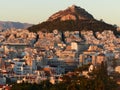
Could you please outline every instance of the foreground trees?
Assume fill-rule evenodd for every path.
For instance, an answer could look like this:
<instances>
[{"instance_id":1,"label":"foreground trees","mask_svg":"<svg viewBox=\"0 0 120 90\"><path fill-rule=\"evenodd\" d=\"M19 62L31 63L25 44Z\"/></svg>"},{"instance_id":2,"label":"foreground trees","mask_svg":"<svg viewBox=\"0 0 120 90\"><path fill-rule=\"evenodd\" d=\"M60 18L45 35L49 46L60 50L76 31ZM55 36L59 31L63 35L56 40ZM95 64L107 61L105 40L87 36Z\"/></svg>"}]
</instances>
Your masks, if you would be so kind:
<instances>
[{"instance_id":1,"label":"foreground trees","mask_svg":"<svg viewBox=\"0 0 120 90\"><path fill-rule=\"evenodd\" d=\"M85 70L80 68L80 70L78 68L73 74L69 75L64 75L63 77L63 81L55 84L54 85L49 82L48 80L43 82L38 85L39 84L27 84L29 83L15 84L13 85L12 90L117 90L116 87L117 89L117 84L115 80L109 76L108 76L107 72L107 68L106 64L102 63L99 67L92 72L89 73L88 76L89 77L83 76L79 73L83 72L81 70Z\"/></svg>"}]
</instances>

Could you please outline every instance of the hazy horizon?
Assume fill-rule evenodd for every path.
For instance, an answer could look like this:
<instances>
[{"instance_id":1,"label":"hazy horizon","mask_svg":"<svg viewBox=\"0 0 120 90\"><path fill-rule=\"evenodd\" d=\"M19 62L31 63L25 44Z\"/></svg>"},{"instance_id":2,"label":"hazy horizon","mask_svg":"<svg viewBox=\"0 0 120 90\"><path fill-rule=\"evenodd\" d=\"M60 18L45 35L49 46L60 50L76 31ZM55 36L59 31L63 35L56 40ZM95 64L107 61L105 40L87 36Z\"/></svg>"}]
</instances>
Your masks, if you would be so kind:
<instances>
[{"instance_id":1,"label":"hazy horizon","mask_svg":"<svg viewBox=\"0 0 120 90\"><path fill-rule=\"evenodd\" d=\"M76 5L81 7L83 8L91 14L98 20L102 19L106 22L112 24L118 24L116 25L120 26L119 15L120 17L120 10L119 12L120 7L119 2L120 4L120 0L114 0L116 1L110 0L68 0L59 0L61 1L54 0L50 1L50 0L17 0L1 0L0 5L0 9L1 13L0 18L1 16L0 21L13 21L18 22L29 23L36 24L47 20L51 15L60 10L63 10L72 5Z\"/></svg>"}]
</instances>

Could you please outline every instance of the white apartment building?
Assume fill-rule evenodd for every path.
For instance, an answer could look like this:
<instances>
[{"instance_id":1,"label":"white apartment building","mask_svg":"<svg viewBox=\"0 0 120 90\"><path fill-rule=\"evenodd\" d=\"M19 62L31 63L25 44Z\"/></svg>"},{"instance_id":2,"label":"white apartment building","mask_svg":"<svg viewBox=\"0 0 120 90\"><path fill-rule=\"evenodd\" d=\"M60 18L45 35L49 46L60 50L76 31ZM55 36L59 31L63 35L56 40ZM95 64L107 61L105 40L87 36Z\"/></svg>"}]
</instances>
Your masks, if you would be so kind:
<instances>
[{"instance_id":1,"label":"white apartment building","mask_svg":"<svg viewBox=\"0 0 120 90\"><path fill-rule=\"evenodd\" d=\"M30 73L32 73L32 67L29 66L24 63L26 62L19 61L17 63L16 61L13 69L15 73L16 74L20 75L24 75Z\"/></svg>"}]
</instances>

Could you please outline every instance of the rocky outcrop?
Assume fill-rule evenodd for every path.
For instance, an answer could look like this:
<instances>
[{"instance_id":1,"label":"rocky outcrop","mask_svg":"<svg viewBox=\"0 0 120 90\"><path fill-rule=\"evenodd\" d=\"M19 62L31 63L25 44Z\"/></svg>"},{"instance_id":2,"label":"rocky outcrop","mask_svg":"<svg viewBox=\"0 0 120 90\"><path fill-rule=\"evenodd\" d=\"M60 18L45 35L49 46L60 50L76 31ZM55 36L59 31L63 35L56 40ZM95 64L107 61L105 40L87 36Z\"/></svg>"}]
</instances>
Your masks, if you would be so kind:
<instances>
[{"instance_id":1,"label":"rocky outcrop","mask_svg":"<svg viewBox=\"0 0 120 90\"><path fill-rule=\"evenodd\" d=\"M60 21L71 20L83 20L90 19L94 19L92 15L90 14L84 9L80 7L78 7L74 5L70 6L72 7L69 7L66 9L58 12L49 17L48 21L52 21L58 19L62 20Z\"/></svg>"},{"instance_id":2,"label":"rocky outcrop","mask_svg":"<svg viewBox=\"0 0 120 90\"><path fill-rule=\"evenodd\" d=\"M76 20L77 18L73 15L69 14L67 15L66 15L62 17L61 18L62 21L69 20Z\"/></svg>"}]
</instances>

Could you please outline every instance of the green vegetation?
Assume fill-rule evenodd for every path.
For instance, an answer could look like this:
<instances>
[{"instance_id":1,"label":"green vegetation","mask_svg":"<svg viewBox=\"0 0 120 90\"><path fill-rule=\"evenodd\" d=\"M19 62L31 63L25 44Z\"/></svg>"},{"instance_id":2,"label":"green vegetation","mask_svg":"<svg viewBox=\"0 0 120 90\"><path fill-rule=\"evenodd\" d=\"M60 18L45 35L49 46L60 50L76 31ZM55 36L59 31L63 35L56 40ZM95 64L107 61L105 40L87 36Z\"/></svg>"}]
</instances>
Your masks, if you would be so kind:
<instances>
[{"instance_id":1,"label":"green vegetation","mask_svg":"<svg viewBox=\"0 0 120 90\"><path fill-rule=\"evenodd\" d=\"M65 30L71 31L80 30L78 31L85 30L93 30L95 32L97 31L102 32L104 30L114 30L115 32L116 28L115 26L114 28L114 26L101 21L97 21L97 20L92 19L90 20L81 20L77 21L71 20L62 21L58 20L50 21L43 22L37 25L35 25L31 27L28 28L29 31L34 32L42 31L45 32L51 32L55 29L57 29L61 31L67 31Z\"/></svg>"},{"instance_id":2,"label":"green vegetation","mask_svg":"<svg viewBox=\"0 0 120 90\"><path fill-rule=\"evenodd\" d=\"M81 74L81 70L85 70L80 68L78 69L76 69L73 75L64 75L63 77L63 81L55 84L54 85L52 84L47 80L48 81L43 81L42 83L38 84L27 84L29 83L15 84L13 85L12 90L117 90L117 84L115 80L110 78L110 76L108 76L107 72L107 68L105 64L103 62L98 68L93 71L94 72L89 73L89 78L84 76L79 75ZM85 68L87 67L86 65Z\"/></svg>"}]
</instances>

